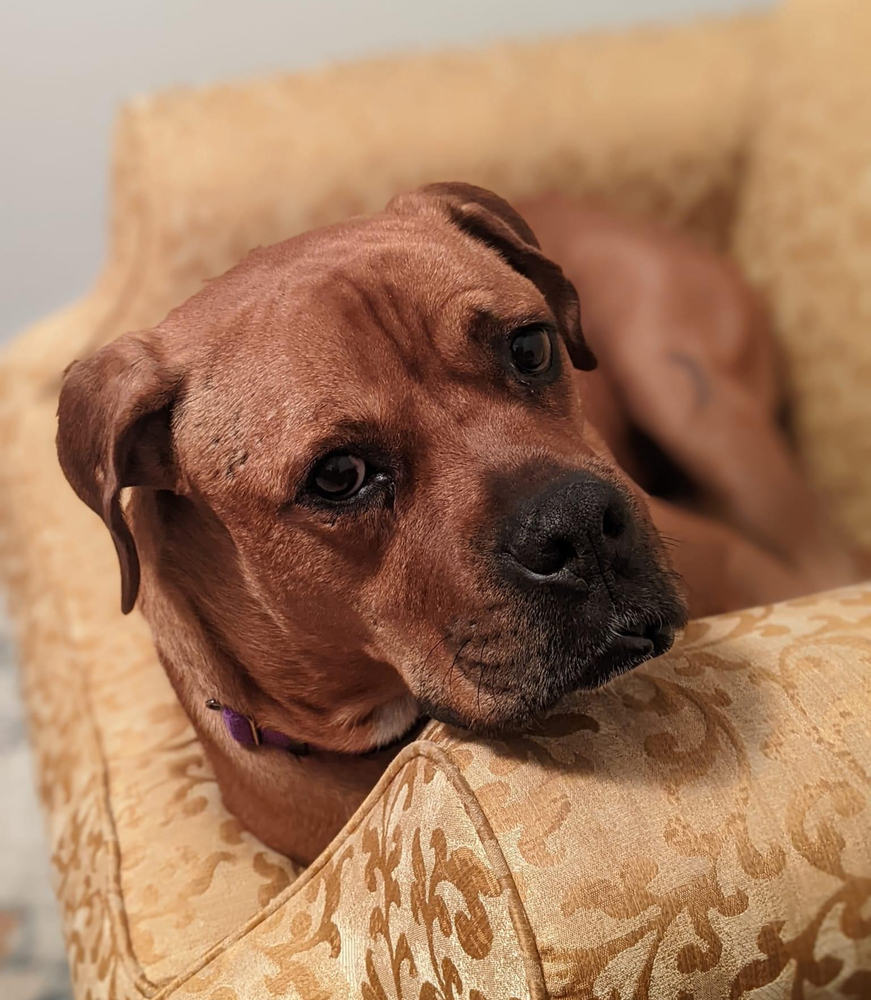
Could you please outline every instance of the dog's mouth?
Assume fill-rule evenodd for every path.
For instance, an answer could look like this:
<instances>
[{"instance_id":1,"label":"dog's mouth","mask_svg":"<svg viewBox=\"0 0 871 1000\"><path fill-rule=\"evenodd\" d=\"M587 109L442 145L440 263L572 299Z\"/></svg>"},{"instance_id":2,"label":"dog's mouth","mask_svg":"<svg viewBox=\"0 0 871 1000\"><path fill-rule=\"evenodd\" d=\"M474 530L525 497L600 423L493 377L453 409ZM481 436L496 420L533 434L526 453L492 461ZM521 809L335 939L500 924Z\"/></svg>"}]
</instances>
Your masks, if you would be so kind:
<instances>
[{"instance_id":1,"label":"dog's mouth","mask_svg":"<svg viewBox=\"0 0 871 1000\"><path fill-rule=\"evenodd\" d=\"M454 667L463 684L448 682L445 698L425 697L420 699L421 711L440 721L481 734L521 732L535 724L540 717L555 707L562 698L576 691L598 689L618 676L668 651L673 645L680 622L674 624L657 619L624 620L612 623L583 654L569 652L561 656L554 650L546 661L531 653L524 664L522 657L513 656L510 663L483 662L461 656L454 658Z\"/></svg>"},{"instance_id":2,"label":"dog's mouth","mask_svg":"<svg viewBox=\"0 0 871 1000\"><path fill-rule=\"evenodd\" d=\"M677 628L660 622L649 622L618 626L610 642L596 659L591 672L592 683L582 683L579 687L599 687L610 679L668 651L674 643Z\"/></svg>"}]
</instances>

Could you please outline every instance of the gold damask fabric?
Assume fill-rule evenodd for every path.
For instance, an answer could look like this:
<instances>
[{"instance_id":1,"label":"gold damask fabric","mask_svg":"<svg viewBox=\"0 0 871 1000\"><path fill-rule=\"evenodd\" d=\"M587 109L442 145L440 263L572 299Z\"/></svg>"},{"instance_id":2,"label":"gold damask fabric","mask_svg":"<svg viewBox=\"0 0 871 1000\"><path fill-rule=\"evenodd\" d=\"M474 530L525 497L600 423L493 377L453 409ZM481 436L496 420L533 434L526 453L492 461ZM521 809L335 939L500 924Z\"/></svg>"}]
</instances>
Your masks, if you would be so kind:
<instances>
[{"instance_id":1,"label":"gold damask fabric","mask_svg":"<svg viewBox=\"0 0 871 1000\"><path fill-rule=\"evenodd\" d=\"M578 703L546 725L547 736L480 746L443 733L435 737L449 751L478 799L505 853L537 941L550 997L622 997L871 996L871 713L871 586L692 623L677 651ZM753 992L776 982L781 990Z\"/></svg>"},{"instance_id":2,"label":"gold damask fabric","mask_svg":"<svg viewBox=\"0 0 871 1000\"><path fill-rule=\"evenodd\" d=\"M853 455L870 383L859 338L867 335L856 270L871 241L850 214L847 185L839 194L840 229L832 213L799 244L762 231L784 225L788 193L777 193L777 143L766 145L764 116L789 117L757 96L777 51L785 65L804 26L834 7L797 0L780 20L754 19L499 47L488 52L381 61L305 75L142 99L124 111L116 145L111 260L92 294L19 338L0 367L0 551L20 629L26 695L76 995L90 1000L300 998L507 1000L514 998L859 998L871 996L871 737L871 585L692 624L678 649L585 701L569 703L536 735L506 743L473 740L434 724L400 756L331 849L305 872L257 842L224 809L210 769L155 657L144 621L119 614L117 567L108 534L64 483L53 452L58 373L69 361L127 329L147 326L250 248L356 211L378 208L395 192L433 179L464 178L518 197L552 188L599 197L691 229L716 246L735 244L771 293L802 401L814 396L812 337L851 375L829 422L799 421L806 452ZM859 138L829 143L822 110L795 137L815 164L858 165ZM858 35L866 7L836 0L845 20L833 18L807 67L826 90L839 22ZM871 489L860 475L843 508L855 528L871 513ZM802 283L816 257L826 259L827 279ZM799 159L783 176L804 177ZM787 219L794 235L807 212Z\"/></svg>"},{"instance_id":3,"label":"gold damask fabric","mask_svg":"<svg viewBox=\"0 0 871 1000\"><path fill-rule=\"evenodd\" d=\"M759 79L758 119L748 151L739 215L733 238L736 254L750 276L766 295L787 358L799 441L818 488L854 535L871 548L871 296L868 289L871 272L871 99L871 5L863 0L791 0L775 13L765 72Z\"/></svg>"}]
</instances>

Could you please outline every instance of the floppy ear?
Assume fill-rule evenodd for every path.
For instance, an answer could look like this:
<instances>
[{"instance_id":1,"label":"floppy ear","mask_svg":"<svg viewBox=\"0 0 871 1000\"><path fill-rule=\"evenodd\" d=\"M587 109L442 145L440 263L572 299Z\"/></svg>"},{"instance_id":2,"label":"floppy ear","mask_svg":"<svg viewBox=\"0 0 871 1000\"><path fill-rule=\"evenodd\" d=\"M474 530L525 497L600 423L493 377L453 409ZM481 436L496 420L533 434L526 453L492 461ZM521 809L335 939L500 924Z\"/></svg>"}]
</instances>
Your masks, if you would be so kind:
<instances>
[{"instance_id":1,"label":"floppy ear","mask_svg":"<svg viewBox=\"0 0 871 1000\"><path fill-rule=\"evenodd\" d=\"M586 342L581 328L579 303L576 291L559 266L542 253L535 235L520 215L503 199L488 190L466 183L453 182L432 184L393 199L386 208L400 214L423 214L434 211L447 215L465 233L491 247L504 258L510 266L533 282L543 294L556 318L573 364L578 369L589 371L596 367L596 359Z\"/></svg>"},{"instance_id":2,"label":"floppy ear","mask_svg":"<svg viewBox=\"0 0 871 1000\"><path fill-rule=\"evenodd\" d=\"M125 335L95 353L88 361L74 362L66 369L58 407L57 453L64 474L81 500L100 516L110 531L119 559L122 584L122 612L128 614L134 606L139 589L140 569L136 546L121 507L121 490L135 485L152 489L174 489L176 484L170 425L172 405L182 379L167 368L150 333Z\"/></svg>"}]
</instances>

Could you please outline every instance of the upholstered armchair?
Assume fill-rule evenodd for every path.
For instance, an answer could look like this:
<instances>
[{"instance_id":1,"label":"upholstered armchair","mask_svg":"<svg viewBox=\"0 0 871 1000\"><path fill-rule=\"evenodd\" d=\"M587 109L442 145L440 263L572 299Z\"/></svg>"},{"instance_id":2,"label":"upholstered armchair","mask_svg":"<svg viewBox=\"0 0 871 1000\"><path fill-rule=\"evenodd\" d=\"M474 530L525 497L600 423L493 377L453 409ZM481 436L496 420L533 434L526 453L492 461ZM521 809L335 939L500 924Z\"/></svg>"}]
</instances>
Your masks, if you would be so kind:
<instances>
[{"instance_id":1,"label":"upholstered armchair","mask_svg":"<svg viewBox=\"0 0 871 1000\"><path fill-rule=\"evenodd\" d=\"M111 248L105 269L90 294L23 334L5 353L0 397L2 553L17 622L31 728L76 996L96 1000L326 998L608 998L871 997L871 585L694 622L673 651L589 698L571 701L537 734L504 742L479 740L434 723L400 754L353 819L319 859L304 872L257 841L223 808L214 777L156 659L143 619L118 613L118 577L108 534L65 484L54 455L55 405L62 368L123 331L148 326L251 248L384 203L396 192L431 180L461 179L489 186L510 199L550 190L597 198L631 214L655 216L735 255L766 297L787 358L797 441L818 488L856 539L871 541L871 11L852 0L790 0L772 16L505 45L471 53L388 59L310 73L142 98L122 111L114 148Z\"/></svg>"}]
</instances>

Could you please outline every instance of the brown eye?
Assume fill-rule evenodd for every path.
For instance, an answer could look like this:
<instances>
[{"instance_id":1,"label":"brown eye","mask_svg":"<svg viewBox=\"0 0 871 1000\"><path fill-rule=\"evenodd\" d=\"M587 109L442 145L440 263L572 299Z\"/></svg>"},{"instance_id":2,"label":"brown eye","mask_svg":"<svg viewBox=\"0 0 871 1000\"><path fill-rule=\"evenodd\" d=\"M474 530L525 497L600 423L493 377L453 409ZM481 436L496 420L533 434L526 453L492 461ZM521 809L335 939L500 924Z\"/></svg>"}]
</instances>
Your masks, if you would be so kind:
<instances>
[{"instance_id":1,"label":"brown eye","mask_svg":"<svg viewBox=\"0 0 871 1000\"><path fill-rule=\"evenodd\" d=\"M314 490L324 499L337 501L347 499L355 495L361 488L366 478L367 466L363 459L348 453L337 453L322 459L315 467L312 473L311 480Z\"/></svg>"},{"instance_id":2,"label":"brown eye","mask_svg":"<svg viewBox=\"0 0 871 1000\"><path fill-rule=\"evenodd\" d=\"M550 369L553 356L553 347L550 335L546 329L539 327L530 327L515 334L510 343L510 353L513 366L523 374L542 374Z\"/></svg>"}]
</instances>

